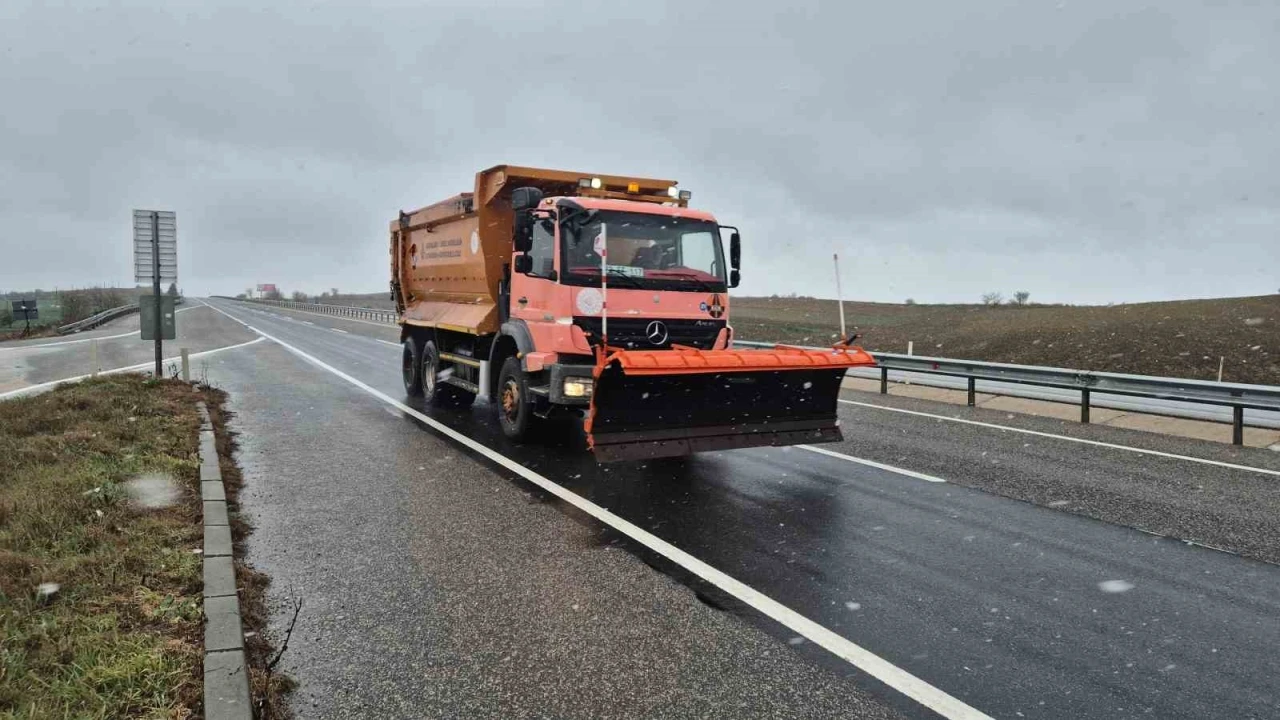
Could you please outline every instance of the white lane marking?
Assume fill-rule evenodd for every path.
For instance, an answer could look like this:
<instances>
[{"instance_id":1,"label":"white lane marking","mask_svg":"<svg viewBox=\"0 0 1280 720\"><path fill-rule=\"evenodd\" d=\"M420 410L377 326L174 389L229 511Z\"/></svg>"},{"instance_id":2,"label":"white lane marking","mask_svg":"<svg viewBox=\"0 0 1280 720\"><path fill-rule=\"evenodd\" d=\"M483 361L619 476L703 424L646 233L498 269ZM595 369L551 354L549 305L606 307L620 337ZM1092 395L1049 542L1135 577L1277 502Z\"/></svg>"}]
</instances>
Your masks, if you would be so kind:
<instances>
[{"instance_id":1,"label":"white lane marking","mask_svg":"<svg viewBox=\"0 0 1280 720\"><path fill-rule=\"evenodd\" d=\"M310 321L302 320L301 322L306 325L313 326L314 326L314 323Z\"/></svg>"},{"instance_id":2,"label":"white lane marking","mask_svg":"<svg viewBox=\"0 0 1280 720\"><path fill-rule=\"evenodd\" d=\"M93 376L86 374L43 383L26 387L0 394L0 401L12 397L40 391L64 384L79 382ZM265 337L258 337L252 340L237 344L189 354L188 358L191 359L248 346L263 341ZM107 375L154 367L154 360L148 362L130 366L100 371L97 375ZM181 360L180 356L161 359L163 363L177 362Z\"/></svg>"},{"instance_id":3,"label":"white lane marking","mask_svg":"<svg viewBox=\"0 0 1280 720\"><path fill-rule=\"evenodd\" d=\"M796 448L859 464L934 483L947 483L945 479L922 473L840 453L824 448L807 445L797 445Z\"/></svg>"},{"instance_id":4,"label":"white lane marking","mask_svg":"<svg viewBox=\"0 0 1280 720\"><path fill-rule=\"evenodd\" d=\"M374 338L375 341L383 344L388 345L399 348L401 344Z\"/></svg>"},{"instance_id":5,"label":"white lane marking","mask_svg":"<svg viewBox=\"0 0 1280 720\"><path fill-rule=\"evenodd\" d=\"M1160 457L1280 477L1280 471L1244 465L1129 446L1002 425L917 411L903 409L862 402L839 399L840 403L942 420L1024 434L1061 440Z\"/></svg>"},{"instance_id":6,"label":"white lane marking","mask_svg":"<svg viewBox=\"0 0 1280 720\"><path fill-rule=\"evenodd\" d=\"M0 351L11 350L20 350L32 348L40 348L60 346L88 342L95 340L107 340L139 335L139 331L135 330L130 332L114 335L91 338L84 338L73 340L60 341L38 344L32 344L17 346L0 347Z\"/></svg>"},{"instance_id":7,"label":"white lane marking","mask_svg":"<svg viewBox=\"0 0 1280 720\"><path fill-rule=\"evenodd\" d=\"M96 340L100 341L140 335L138 329L133 331L114 335L76 339L72 340L58 341L46 343L0 347L0 351L9 350L21 350L31 348L39 348L59 346L89 342ZM209 307L206 305L179 308L174 314L200 307Z\"/></svg>"},{"instance_id":8,"label":"white lane marking","mask_svg":"<svg viewBox=\"0 0 1280 720\"><path fill-rule=\"evenodd\" d=\"M583 498L498 452L458 432L315 357L260 330L254 330L298 356L422 422L441 434L511 471L664 557L898 691L948 720L994 720L987 715L765 595L592 502ZM235 318L219 308L214 308L230 317Z\"/></svg>"},{"instance_id":9,"label":"white lane marking","mask_svg":"<svg viewBox=\"0 0 1280 720\"><path fill-rule=\"evenodd\" d=\"M338 328L328 328L334 332L345 334L349 334L349 332L345 330Z\"/></svg>"}]
</instances>

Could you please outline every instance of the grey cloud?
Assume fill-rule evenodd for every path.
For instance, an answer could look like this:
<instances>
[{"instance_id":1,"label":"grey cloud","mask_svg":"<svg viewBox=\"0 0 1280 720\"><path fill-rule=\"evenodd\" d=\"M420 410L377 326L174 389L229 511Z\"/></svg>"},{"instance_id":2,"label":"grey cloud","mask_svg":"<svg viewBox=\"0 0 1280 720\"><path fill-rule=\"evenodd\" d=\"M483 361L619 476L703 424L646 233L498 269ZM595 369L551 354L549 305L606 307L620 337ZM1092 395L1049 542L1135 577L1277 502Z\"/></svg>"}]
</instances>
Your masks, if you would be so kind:
<instances>
[{"instance_id":1,"label":"grey cloud","mask_svg":"<svg viewBox=\"0 0 1280 720\"><path fill-rule=\"evenodd\" d=\"M1245 2L971 2L751 4L690 1L595 8L569 3L458 3L211 9L202 4L142 3L93 9L24 4L0 9L0 97L5 97L5 152L0 155L0 226L5 249L0 288L128 281L128 209L159 205L179 211L182 277L191 292L235 291L255 282L274 281L288 288L381 290L386 284L385 225L398 211L468 188L476 169L505 162L676 177L695 191L695 203L742 227L748 244L745 292L833 294L829 254L842 253L857 296L882 300L973 300L984 290L1026 287L1039 299L1087 302L1270 292L1280 286L1274 221L1280 217L1280 141L1271 128L1279 114L1280 8ZM43 242L15 253L32 236Z\"/></svg>"}]
</instances>

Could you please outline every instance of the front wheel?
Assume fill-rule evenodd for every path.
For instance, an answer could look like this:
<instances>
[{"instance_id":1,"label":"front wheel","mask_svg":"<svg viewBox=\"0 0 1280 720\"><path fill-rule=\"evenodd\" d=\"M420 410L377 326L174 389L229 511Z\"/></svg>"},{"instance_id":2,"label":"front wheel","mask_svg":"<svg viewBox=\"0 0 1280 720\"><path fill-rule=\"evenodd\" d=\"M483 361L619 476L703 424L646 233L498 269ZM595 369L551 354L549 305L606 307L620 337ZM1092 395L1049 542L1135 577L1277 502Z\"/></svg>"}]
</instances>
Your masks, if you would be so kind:
<instances>
[{"instance_id":1,"label":"front wheel","mask_svg":"<svg viewBox=\"0 0 1280 720\"><path fill-rule=\"evenodd\" d=\"M409 336L402 343L402 376L405 392L410 397L420 397L423 393L423 388L421 374L421 347L419 343L414 337Z\"/></svg>"},{"instance_id":2,"label":"front wheel","mask_svg":"<svg viewBox=\"0 0 1280 720\"><path fill-rule=\"evenodd\" d=\"M497 412L499 423L506 437L516 441L522 441L528 438L533 416L532 402L528 392L527 374L523 371L519 358L509 356L501 367L498 384Z\"/></svg>"}]
</instances>

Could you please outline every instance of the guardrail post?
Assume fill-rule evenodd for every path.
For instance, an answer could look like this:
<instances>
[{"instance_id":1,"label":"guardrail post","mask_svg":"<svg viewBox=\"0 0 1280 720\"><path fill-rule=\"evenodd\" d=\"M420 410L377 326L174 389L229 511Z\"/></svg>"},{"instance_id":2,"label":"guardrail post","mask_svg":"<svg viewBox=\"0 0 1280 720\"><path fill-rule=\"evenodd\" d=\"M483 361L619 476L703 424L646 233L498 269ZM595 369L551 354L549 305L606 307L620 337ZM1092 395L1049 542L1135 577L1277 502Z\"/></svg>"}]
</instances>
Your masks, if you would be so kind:
<instances>
[{"instance_id":1,"label":"guardrail post","mask_svg":"<svg viewBox=\"0 0 1280 720\"><path fill-rule=\"evenodd\" d=\"M967 386L967 405L973 408L976 404L976 378L969 376Z\"/></svg>"},{"instance_id":2,"label":"guardrail post","mask_svg":"<svg viewBox=\"0 0 1280 720\"><path fill-rule=\"evenodd\" d=\"M1081 417L1080 422L1087 425L1090 421L1090 389L1084 388L1081 392Z\"/></svg>"},{"instance_id":3,"label":"guardrail post","mask_svg":"<svg viewBox=\"0 0 1280 720\"><path fill-rule=\"evenodd\" d=\"M888 390L888 368L881 365L880 390L880 394L887 394Z\"/></svg>"},{"instance_id":4,"label":"guardrail post","mask_svg":"<svg viewBox=\"0 0 1280 720\"><path fill-rule=\"evenodd\" d=\"M1241 406L1233 406L1233 437L1232 441L1233 445L1239 446L1243 445L1243 424L1244 408Z\"/></svg>"}]
</instances>

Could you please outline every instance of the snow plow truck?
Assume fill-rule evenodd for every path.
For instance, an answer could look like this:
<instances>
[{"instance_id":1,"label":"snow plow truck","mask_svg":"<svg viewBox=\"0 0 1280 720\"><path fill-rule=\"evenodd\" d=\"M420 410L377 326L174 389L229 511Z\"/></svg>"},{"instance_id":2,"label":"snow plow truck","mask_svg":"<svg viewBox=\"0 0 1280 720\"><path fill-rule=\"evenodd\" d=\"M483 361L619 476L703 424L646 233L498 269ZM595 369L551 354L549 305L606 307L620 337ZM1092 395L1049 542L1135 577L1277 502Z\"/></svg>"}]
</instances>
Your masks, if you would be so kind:
<instances>
[{"instance_id":1,"label":"snow plow truck","mask_svg":"<svg viewBox=\"0 0 1280 720\"><path fill-rule=\"evenodd\" d=\"M407 393L437 407L468 407L480 396L494 407L504 435L520 442L545 418L574 414L583 417L589 447L600 462L667 457L721 449L828 442L842 439L836 412L840 382L848 368L875 365L872 357L846 340L825 351L783 346L766 349L734 349L728 290L740 284L741 239L736 228L719 224L710 212L689 208L690 192L667 180L502 165L476 173L474 189L411 212L402 212L390 225L391 287L401 326L403 382Z\"/></svg>"}]
</instances>

